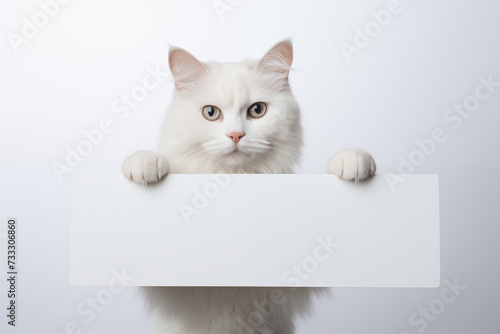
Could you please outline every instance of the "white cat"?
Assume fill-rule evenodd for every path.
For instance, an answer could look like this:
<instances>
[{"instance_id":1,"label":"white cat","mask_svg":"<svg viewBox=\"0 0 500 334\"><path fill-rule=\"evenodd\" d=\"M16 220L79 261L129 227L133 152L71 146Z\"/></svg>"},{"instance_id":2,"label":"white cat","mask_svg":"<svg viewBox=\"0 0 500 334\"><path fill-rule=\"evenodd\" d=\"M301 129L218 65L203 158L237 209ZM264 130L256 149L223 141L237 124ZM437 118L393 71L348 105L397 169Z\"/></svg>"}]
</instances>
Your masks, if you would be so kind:
<instances>
[{"instance_id":1,"label":"white cat","mask_svg":"<svg viewBox=\"0 0 500 334\"><path fill-rule=\"evenodd\" d=\"M159 154L151 151L140 151L127 158L123 165L123 175L132 181L145 185L158 182L168 173L293 173L293 168L299 161L303 142L299 108L292 94L288 80L293 57L292 42L285 40L275 45L259 60L249 60L228 64L212 62L202 63L184 49L172 48L169 54L169 64L175 83L173 101L165 121ZM150 307L162 316L156 333L181 334L233 334L239 333L293 334L295 317L308 312L313 296L328 290L307 288L285 289L283 303L270 305L275 288L201 287L157 287L143 289ZM332 158L327 170L345 180L362 181L375 173L374 159L364 151L351 149L339 153ZM264 305L259 322L252 324L248 317L256 310L256 305Z\"/></svg>"}]
</instances>

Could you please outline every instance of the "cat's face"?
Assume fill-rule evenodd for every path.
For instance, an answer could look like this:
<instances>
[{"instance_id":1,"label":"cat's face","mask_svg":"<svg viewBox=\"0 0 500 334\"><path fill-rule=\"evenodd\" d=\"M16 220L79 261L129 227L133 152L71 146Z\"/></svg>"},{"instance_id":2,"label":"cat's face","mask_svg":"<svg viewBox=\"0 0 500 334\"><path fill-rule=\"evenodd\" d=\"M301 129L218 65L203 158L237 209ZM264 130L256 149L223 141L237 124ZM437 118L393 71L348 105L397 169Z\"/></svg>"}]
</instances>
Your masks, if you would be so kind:
<instances>
[{"instance_id":1,"label":"cat's face","mask_svg":"<svg viewBox=\"0 0 500 334\"><path fill-rule=\"evenodd\" d=\"M239 172L243 171L268 173L279 172L289 172L294 164L298 162L302 142L299 109L288 85L288 75L292 59L292 48L290 42L286 41L278 44L273 48L259 61L250 60L232 64L210 63L202 63L182 49L173 49L170 54L170 67L176 83L174 102L167 121L166 140L170 142L167 154L175 159L193 160L193 163L207 164L207 169L211 172Z\"/></svg>"}]
</instances>

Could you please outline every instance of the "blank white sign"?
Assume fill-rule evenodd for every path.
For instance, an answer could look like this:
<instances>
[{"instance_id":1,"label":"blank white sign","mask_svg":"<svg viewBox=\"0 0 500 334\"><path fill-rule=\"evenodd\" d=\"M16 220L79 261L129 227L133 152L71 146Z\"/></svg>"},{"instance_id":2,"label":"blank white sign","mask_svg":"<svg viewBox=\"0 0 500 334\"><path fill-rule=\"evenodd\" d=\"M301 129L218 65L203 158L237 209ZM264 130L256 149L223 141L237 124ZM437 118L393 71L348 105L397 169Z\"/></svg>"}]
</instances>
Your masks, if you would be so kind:
<instances>
[{"instance_id":1,"label":"blank white sign","mask_svg":"<svg viewBox=\"0 0 500 334\"><path fill-rule=\"evenodd\" d=\"M343 181L332 175L169 175L158 185L145 187L132 183L120 175L74 175L72 183L71 221L70 283L74 286L105 286L117 272L126 273L128 286L297 286L320 287L438 287L440 279L438 179L436 175L408 175L392 189L384 175L377 175L368 182L357 184Z\"/></svg>"}]
</instances>

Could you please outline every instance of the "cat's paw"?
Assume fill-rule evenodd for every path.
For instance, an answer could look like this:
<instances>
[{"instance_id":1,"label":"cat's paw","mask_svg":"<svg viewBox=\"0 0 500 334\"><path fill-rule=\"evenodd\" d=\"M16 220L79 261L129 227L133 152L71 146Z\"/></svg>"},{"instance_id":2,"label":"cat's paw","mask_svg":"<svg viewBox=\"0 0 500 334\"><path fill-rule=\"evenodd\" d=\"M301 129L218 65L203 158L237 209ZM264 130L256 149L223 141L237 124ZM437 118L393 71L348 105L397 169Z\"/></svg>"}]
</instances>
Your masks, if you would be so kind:
<instances>
[{"instance_id":1,"label":"cat's paw","mask_svg":"<svg viewBox=\"0 0 500 334\"><path fill-rule=\"evenodd\" d=\"M375 172L376 167L374 160L368 152L357 149L349 149L340 152L333 156L328 165L328 173L335 174L341 179L354 181L356 182L364 180L372 176Z\"/></svg>"},{"instance_id":2,"label":"cat's paw","mask_svg":"<svg viewBox=\"0 0 500 334\"><path fill-rule=\"evenodd\" d=\"M122 171L124 176L131 181L144 185L146 185L158 182L168 173L168 164L165 158L152 151L138 151L125 160L122 166Z\"/></svg>"}]
</instances>

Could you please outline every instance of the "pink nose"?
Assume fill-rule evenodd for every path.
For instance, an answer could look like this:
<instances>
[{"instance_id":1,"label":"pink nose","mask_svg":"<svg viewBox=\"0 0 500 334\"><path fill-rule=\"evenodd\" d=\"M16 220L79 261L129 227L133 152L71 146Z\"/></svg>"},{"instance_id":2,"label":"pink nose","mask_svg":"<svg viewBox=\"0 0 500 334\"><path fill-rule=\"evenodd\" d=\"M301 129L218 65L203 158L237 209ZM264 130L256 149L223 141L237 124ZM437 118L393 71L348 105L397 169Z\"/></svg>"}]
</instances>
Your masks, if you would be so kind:
<instances>
[{"instance_id":1,"label":"pink nose","mask_svg":"<svg viewBox=\"0 0 500 334\"><path fill-rule=\"evenodd\" d=\"M245 136L245 134L238 132L233 132L226 136L228 136L236 145L240 140L241 138Z\"/></svg>"}]
</instances>

